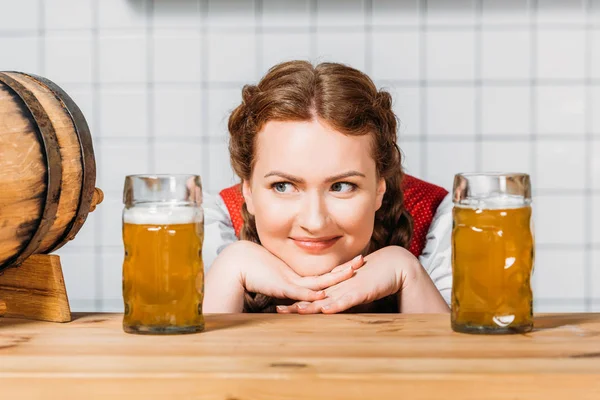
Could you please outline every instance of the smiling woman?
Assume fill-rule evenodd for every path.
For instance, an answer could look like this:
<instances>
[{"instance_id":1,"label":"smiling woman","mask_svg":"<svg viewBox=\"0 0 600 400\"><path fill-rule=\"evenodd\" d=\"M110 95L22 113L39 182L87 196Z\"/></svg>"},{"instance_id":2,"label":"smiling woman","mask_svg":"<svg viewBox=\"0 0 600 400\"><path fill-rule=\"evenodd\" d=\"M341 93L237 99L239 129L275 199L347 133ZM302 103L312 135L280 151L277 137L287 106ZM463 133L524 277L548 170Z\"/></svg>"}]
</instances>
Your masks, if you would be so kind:
<instances>
[{"instance_id":1,"label":"smiling woman","mask_svg":"<svg viewBox=\"0 0 600 400\"><path fill-rule=\"evenodd\" d=\"M377 89L369 77L357 70L340 64L324 63L314 67L309 62L294 61L274 66L257 86L245 86L242 94L243 100L229 118L231 164L241 180L243 195L241 241L229 245L218 256L209 270L206 281L205 312L271 311L276 307L278 312L339 312L362 306L359 310L380 311L424 312L448 311L447 305L430 276L415 256L408 251L412 230L412 218L405 208L402 186L401 154L396 143L396 117L392 111L390 94ZM435 271L449 290L450 260Z\"/></svg>"}]
</instances>

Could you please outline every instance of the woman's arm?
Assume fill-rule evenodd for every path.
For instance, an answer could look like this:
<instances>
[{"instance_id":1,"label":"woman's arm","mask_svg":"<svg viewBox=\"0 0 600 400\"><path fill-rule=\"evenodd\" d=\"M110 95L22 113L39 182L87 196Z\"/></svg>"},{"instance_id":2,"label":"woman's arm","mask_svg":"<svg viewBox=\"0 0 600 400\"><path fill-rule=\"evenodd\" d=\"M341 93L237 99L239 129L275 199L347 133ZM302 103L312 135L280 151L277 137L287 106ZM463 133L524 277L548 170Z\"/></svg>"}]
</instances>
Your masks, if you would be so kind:
<instances>
[{"instance_id":1,"label":"woman's arm","mask_svg":"<svg viewBox=\"0 0 600 400\"><path fill-rule=\"evenodd\" d=\"M363 257L358 257L346 263L345 268L339 268L335 271L318 276L300 277L286 264L263 247L255 243L242 240L229 245L219 255L206 275L203 311L207 313L238 313L243 311L245 291L259 293L276 298L306 301L315 301L325 297L325 293L322 289L330 287L353 276L354 272L363 265Z\"/></svg>"},{"instance_id":2,"label":"woman's arm","mask_svg":"<svg viewBox=\"0 0 600 400\"><path fill-rule=\"evenodd\" d=\"M390 295L397 295L401 313L426 313L449 312L448 306L429 276L416 258L407 250L398 246L388 246L372 253L365 257L365 265L356 272L355 276L325 290L327 298L312 302L299 302L290 306L278 308L278 312L319 313L336 313L344 311L361 304L368 304Z\"/></svg>"}]
</instances>

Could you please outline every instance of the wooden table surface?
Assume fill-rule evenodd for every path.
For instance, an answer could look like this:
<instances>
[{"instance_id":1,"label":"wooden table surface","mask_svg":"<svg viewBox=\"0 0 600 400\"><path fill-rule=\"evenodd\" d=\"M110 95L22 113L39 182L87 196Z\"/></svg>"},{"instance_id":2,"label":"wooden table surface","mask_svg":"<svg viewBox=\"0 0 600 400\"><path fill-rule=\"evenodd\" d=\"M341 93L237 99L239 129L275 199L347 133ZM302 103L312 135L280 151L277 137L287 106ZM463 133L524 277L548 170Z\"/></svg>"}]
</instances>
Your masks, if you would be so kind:
<instances>
[{"instance_id":1,"label":"wooden table surface","mask_svg":"<svg viewBox=\"0 0 600 400\"><path fill-rule=\"evenodd\" d=\"M375 399L392 398L433 399L600 399L600 314L566 314L537 316L533 332L521 335L489 336L460 334L452 332L448 315L316 315L312 316L248 314L230 315L207 315L207 330L199 334L171 336L141 336L122 332L120 314L76 314L73 323L61 324L0 318L0 399L32 398L89 399L115 397L177 399L298 399L302 398L353 399Z\"/></svg>"}]
</instances>

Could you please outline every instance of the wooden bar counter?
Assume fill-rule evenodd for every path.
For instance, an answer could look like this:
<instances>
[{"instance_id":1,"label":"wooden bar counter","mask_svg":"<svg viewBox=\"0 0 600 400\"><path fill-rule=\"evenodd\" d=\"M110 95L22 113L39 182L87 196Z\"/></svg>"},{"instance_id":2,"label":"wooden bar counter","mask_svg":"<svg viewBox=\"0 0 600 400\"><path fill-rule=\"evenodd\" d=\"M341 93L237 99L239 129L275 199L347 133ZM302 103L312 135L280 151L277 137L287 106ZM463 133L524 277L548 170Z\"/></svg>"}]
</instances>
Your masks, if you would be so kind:
<instances>
[{"instance_id":1,"label":"wooden bar counter","mask_svg":"<svg viewBox=\"0 0 600 400\"><path fill-rule=\"evenodd\" d=\"M534 332L521 335L491 336L459 334L452 332L448 315L353 315L349 314L304 316L251 314L206 316L206 331L198 334L171 336L144 336L125 334L121 327L122 314L76 314L73 322L60 324L0 318L0 399L38 398L77 399L137 398L178 399L382 399L386 398L403 399L600 399L600 314L537 315Z\"/></svg>"}]
</instances>

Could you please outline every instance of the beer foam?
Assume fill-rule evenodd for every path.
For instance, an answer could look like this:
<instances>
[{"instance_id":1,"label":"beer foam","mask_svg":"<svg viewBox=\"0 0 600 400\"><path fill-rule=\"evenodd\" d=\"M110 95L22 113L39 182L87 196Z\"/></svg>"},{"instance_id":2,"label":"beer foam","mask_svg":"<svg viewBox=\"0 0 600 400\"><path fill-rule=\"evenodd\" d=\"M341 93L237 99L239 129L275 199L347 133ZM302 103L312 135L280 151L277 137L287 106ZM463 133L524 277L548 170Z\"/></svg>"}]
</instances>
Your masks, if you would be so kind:
<instances>
[{"instance_id":1,"label":"beer foam","mask_svg":"<svg viewBox=\"0 0 600 400\"><path fill-rule=\"evenodd\" d=\"M458 203L454 205L461 208L480 209L486 209L490 210L499 209L508 209L525 207L530 205L531 201L532 200L526 199L522 196L512 195L504 195L500 196L473 198L463 199Z\"/></svg>"},{"instance_id":2,"label":"beer foam","mask_svg":"<svg viewBox=\"0 0 600 400\"><path fill-rule=\"evenodd\" d=\"M123 219L124 223L135 224L139 225L144 224L154 224L163 225L176 224L199 223L203 222L203 214L201 209L190 207L132 207L134 208L125 209L123 213Z\"/></svg>"}]
</instances>

